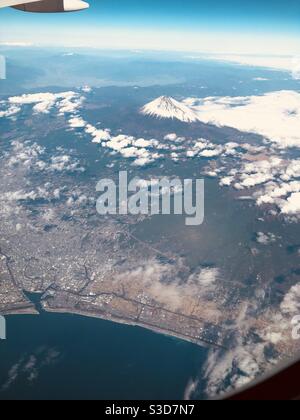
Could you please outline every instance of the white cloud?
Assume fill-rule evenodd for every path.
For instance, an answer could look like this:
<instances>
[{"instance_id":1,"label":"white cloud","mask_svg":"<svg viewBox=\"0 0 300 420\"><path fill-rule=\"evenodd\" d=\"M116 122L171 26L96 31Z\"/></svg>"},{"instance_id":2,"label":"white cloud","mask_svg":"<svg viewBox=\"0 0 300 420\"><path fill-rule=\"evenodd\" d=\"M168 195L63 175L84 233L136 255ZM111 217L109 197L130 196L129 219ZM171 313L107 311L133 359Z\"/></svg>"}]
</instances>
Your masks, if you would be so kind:
<instances>
[{"instance_id":1,"label":"white cloud","mask_svg":"<svg viewBox=\"0 0 300 420\"><path fill-rule=\"evenodd\" d=\"M26 192L22 190L18 190L20 191L9 192L2 194L1 201L6 201L10 202L27 200L31 200L33 201L40 197L39 196L37 193L38 192L32 191Z\"/></svg>"},{"instance_id":2,"label":"white cloud","mask_svg":"<svg viewBox=\"0 0 300 420\"><path fill-rule=\"evenodd\" d=\"M148 165L154 161L154 160L149 157L142 157L135 159L135 161L133 163L134 166L140 166L140 167Z\"/></svg>"},{"instance_id":3,"label":"white cloud","mask_svg":"<svg viewBox=\"0 0 300 420\"><path fill-rule=\"evenodd\" d=\"M0 111L0 118L8 118L14 116L20 112L21 110L22 109L18 106L12 105L13 106L9 106L6 110L2 111Z\"/></svg>"},{"instance_id":4,"label":"white cloud","mask_svg":"<svg viewBox=\"0 0 300 420\"><path fill-rule=\"evenodd\" d=\"M241 342L236 344L232 349L224 351L212 350L209 355L206 365L204 375L207 381L207 387L206 391L209 397L214 397L223 393L228 392L243 386L256 378L262 371L263 366L266 364L264 353L265 345L263 344L247 345Z\"/></svg>"},{"instance_id":5,"label":"white cloud","mask_svg":"<svg viewBox=\"0 0 300 420\"><path fill-rule=\"evenodd\" d=\"M80 96L73 92L69 92L64 95L63 100L59 100L56 104L57 109L58 107L59 113L60 115L73 113L79 110L84 100L85 99L81 96Z\"/></svg>"},{"instance_id":6,"label":"white cloud","mask_svg":"<svg viewBox=\"0 0 300 420\"><path fill-rule=\"evenodd\" d=\"M117 135L119 136L112 137L111 140L106 143L105 146L110 148L116 151L121 151L127 147L132 144L132 142L134 139L135 138L131 136L121 135Z\"/></svg>"},{"instance_id":7,"label":"white cloud","mask_svg":"<svg viewBox=\"0 0 300 420\"><path fill-rule=\"evenodd\" d=\"M273 204L277 202L279 198L283 198L289 195L290 193L295 192L300 192L300 182L298 181L293 181L289 183L278 183L280 184L273 183L267 184L263 194L258 197L257 199L257 203L258 205L265 204Z\"/></svg>"},{"instance_id":8,"label":"white cloud","mask_svg":"<svg viewBox=\"0 0 300 420\"><path fill-rule=\"evenodd\" d=\"M20 378L24 381L31 382L36 381L40 373L40 369L48 366L57 362L57 360L60 354L56 349L47 348L43 349L43 348L37 350L34 354L22 356L10 369L8 373L6 382L4 384L1 389L1 391L6 391Z\"/></svg>"},{"instance_id":9,"label":"white cloud","mask_svg":"<svg viewBox=\"0 0 300 420\"><path fill-rule=\"evenodd\" d=\"M274 154L277 150L269 146L264 148L264 153L251 155L250 152L243 154L235 155L238 159L235 166L228 171L226 169L226 163L222 159L224 166L213 170L207 167L204 172L205 176L211 174L219 177L219 185L225 187L232 187L238 190L250 190L247 197L256 201L257 206L270 205L274 206L284 215L289 216L293 215L300 216L300 181L298 180L300 176L300 159L291 159L284 153L278 152L278 156ZM246 152L250 149L246 146ZM226 156L223 152L222 157Z\"/></svg>"},{"instance_id":10,"label":"white cloud","mask_svg":"<svg viewBox=\"0 0 300 420\"><path fill-rule=\"evenodd\" d=\"M258 243L262 245L268 245L272 243L276 242L277 238L274 234L271 233L257 232L256 237L257 244Z\"/></svg>"},{"instance_id":11,"label":"white cloud","mask_svg":"<svg viewBox=\"0 0 300 420\"><path fill-rule=\"evenodd\" d=\"M258 55L236 54L224 54L216 55L212 54L212 55L206 57L208 58L225 62L230 62L253 67L269 68L270 69L286 71L293 73L295 65L295 56L291 55L286 55L282 56L276 55ZM264 81L269 80L261 77L257 77L253 79L256 81Z\"/></svg>"},{"instance_id":12,"label":"white cloud","mask_svg":"<svg viewBox=\"0 0 300 420\"><path fill-rule=\"evenodd\" d=\"M263 81L261 82L265 81L268 81L269 79L268 78L260 77L256 77L252 79L255 81Z\"/></svg>"},{"instance_id":13,"label":"white cloud","mask_svg":"<svg viewBox=\"0 0 300 420\"><path fill-rule=\"evenodd\" d=\"M177 139L177 134L175 133L169 133L171 134L167 134L164 138L164 140L171 141L176 141Z\"/></svg>"},{"instance_id":14,"label":"white cloud","mask_svg":"<svg viewBox=\"0 0 300 420\"><path fill-rule=\"evenodd\" d=\"M86 125L86 121L84 121L81 117L77 117L75 116L69 119L69 123L70 127L74 129L79 128L84 128Z\"/></svg>"},{"instance_id":15,"label":"white cloud","mask_svg":"<svg viewBox=\"0 0 300 420\"><path fill-rule=\"evenodd\" d=\"M221 178L220 182L220 186L229 186L233 183L234 179L234 177L232 176L227 176L222 178ZM217 173L213 173L216 174L217 176Z\"/></svg>"},{"instance_id":16,"label":"white cloud","mask_svg":"<svg viewBox=\"0 0 300 420\"><path fill-rule=\"evenodd\" d=\"M81 105L83 100L77 93L70 91L56 94L50 93L45 93L25 94L20 96L10 97L8 100L8 104L11 105L23 106L24 105L33 105L33 109L35 113L49 113L55 105L58 109L60 114L69 113L75 112Z\"/></svg>"},{"instance_id":17,"label":"white cloud","mask_svg":"<svg viewBox=\"0 0 300 420\"><path fill-rule=\"evenodd\" d=\"M92 88L90 86L86 85L82 87L81 90L85 93L90 93L92 92Z\"/></svg>"},{"instance_id":18,"label":"white cloud","mask_svg":"<svg viewBox=\"0 0 300 420\"><path fill-rule=\"evenodd\" d=\"M7 161L8 167L13 167L20 164L29 169L34 168L32 167L39 168L43 168L44 163L41 159L45 152L45 149L36 143L31 144L28 142L22 143L18 141L12 141L12 153Z\"/></svg>"},{"instance_id":19,"label":"white cloud","mask_svg":"<svg viewBox=\"0 0 300 420\"><path fill-rule=\"evenodd\" d=\"M281 207L281 212L284 214L299 214L300 212L300 192L296 192L298 193L292 193L290 197L288 197L286 201Z\"/></svg>"},{"instance_id":20,"label":"white cloud","mask_svg":"<svg viewBox=\"0 0 300 420\"><path fill-rule=\"evenodd\" d=\"M47 168L47 170L61 172L65 171L68 172L84 172L85 170L80 164L78 160L76 159L72 159L71 156L67 155L60 155L51 158L51 162Z\"/></svg>"},{"instance_id":21,"label":"white cloud","mask_svg":"<svg viewBox=\"0 0 300 420\"><path fill-rule=\"evenodd\" d=\"M154 140L146 140L142 138L136 139L138 140L133 141L133 145L136 147L141 148L154 147L158 142Z\"/></svg>"},{"instance_id":22,"label":"white cloud","mask_svg":"<svg viewBox=\"0 0 300 420\"><path fill-rule=\"evenodd\" d=\"M221 153L222 155L223 149L222 147L217 147L214 149L200 151L199 156L207 158L210 158L220 156Z\"/></svg>"},{"instance_id":23,"label":"white cloud","mask_svg":"<svg viewBox=\"0 0 300 420\"><path fill-rule=\"evenodd\" d=\"M219 270L215 268L205 268L187 277L184 282L180 275L183 268L183 262L180 258L173 264L165 264L158 262L155 258L154 260L141 262L139 266L133 269L117 275L117 281L121 281L122 283L137 284L144 296L149 299L154 299L162 305L175 310L180 308L186 305L186 300L195 296L204 296L213 290L216 282L220 276Z\"/></svg>"},{"instance_id":24,"label":"white cloud","mask_svg":"<svg viewBox=\"0 0 300 420\"><path fill-rule=\"evenodd\" d=\"M246 174L241 178L244 178L238 185L242 187L249 188L262 184L263 184L273 179L273 177L272 173L257 173L250 175Z\"/></svg>"},{"instance_id":25,"label":"white cloud","mask_svg":"<svg viewBox=\"0 0 300 420\"><path fill-rule=\"evenodd\" d=\"M215 287L215 285L217 281L220 277L220 272L218 268L217 268L211 267L213 268L207 268L199 269L201 270L197 273L189 277L188 282L190 284L194 283L203 291L201 292L206 292L213 291Z\"/></svg>"},{"instance_id":26,"label":"white cloud","mask_svg":"<svg viewBox=\"0 0 300 420\"><path fill-rule=\"evenodd\" d=\"M197 100L193 98L186 99L184 103L197 113L198 117L202 122L216 125L232 127L244 132L256 133L267 138L281 147L300 146L300 93L295 91L278 91L259 96L237 97L209 97Z\"/></svg>"},{"instance_id":27,"label":"white cloud","mask_svg":"<svg viewBox=\"0 0 300 420\"><path fill-rule=\"evenodd\" d=\"M300 93L295 91L278 91L259 96L235 97L207 97L203 99L187 98L181 102L176 101L171 98L162 97L148 104L143 108L143 112L149 115L158 116L162 118L177 118L188 123L198 120L210 124L235 128L240 131L258 134L267 138L282 148L296 146L300 146ZM177 138L176 134L170 134L165 136L165 140L170 140L175 141ZM234 147L227 151L234 154Z\"/></svg>"},{"instance_id":28,"label":"white cloud","mask_svg":"<svg viewBox=\"0 0 300 420\"><path fill-rule=\"evenodd\" d=\"M57 109L59 115L70 114L68 118L68 124L71 129L83 129L86 134L90 135L93 143L99 144L121 154L125 158L135 158L133 165L138 166L144 166L152 162L160 157L156 151L147 149L159 148L160 144L157 140L153 139L136 138L125 134L121 134L114 136L111 133L110 129L101 129L94 126L83 119L79 112L85 98L76 92L69 91L55 94L51 93L43 93L27 94L19 96L11 97L6 101L1 101L1 107L6 106L6 109L0 111L0 117L7 117L12 116L21 111L23 105L31 105L34 113L48 114L53 108ZM36 166L42 169L61 171L65 170L69 171L82 170L77 163L68 164L63 159L65 156L60 159L55 157L49 168L46 163L41 161L36 162ZM83 87L82 91L88 93L91 89ZM22 160L22 156L16 157L12 159Z\"/></svg>"},{"instance_id":29,"label":"white cloud","mask_svg":"<svg viewBox=\"0 0 300 420\"><path fill-rule=\"evenodd\" d=\"M111 139L110 130L106 129L105 130L101 129L97 129L97 128L90 124L87 124L85 128L85 132L88 134L90 134L93 138L92 142L95 143L101 144L103 141L105 142Z\"/></svg>"},{"instance_id":30,"label":"white cloud","mask_svg":"<svg viewBox=\"0 0 300 420\"><path fill-rule=\"evenodd\" d=\"M282 302L280 307L282 312L285 314L289 316L298 315L300 314L300 284L296 284L298 285L293 286L285 296L283 302Z\"/></svg>"}]
</instances>

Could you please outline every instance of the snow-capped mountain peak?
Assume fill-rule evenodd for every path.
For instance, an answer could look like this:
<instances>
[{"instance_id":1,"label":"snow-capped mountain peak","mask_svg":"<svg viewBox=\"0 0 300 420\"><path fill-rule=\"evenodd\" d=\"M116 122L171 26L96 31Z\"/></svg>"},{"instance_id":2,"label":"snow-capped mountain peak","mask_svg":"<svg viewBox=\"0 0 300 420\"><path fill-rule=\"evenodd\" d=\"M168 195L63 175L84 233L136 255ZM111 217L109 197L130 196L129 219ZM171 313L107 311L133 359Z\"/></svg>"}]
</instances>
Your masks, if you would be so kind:
<instances>
[{"instance_id":1,"label":"snow-capped mountain peak","mask_svg":"<svg viewBox=\"0 0 300 420\"><path fill-rule=\"evenodd\" d=\"M171 97L163 96L147 104L141 109L141 114L161 118L177 119L181 121L189 123L194 122L199 120L197 114L190 108L184 104L175 100Z\"/></svg>"}]
</instances>

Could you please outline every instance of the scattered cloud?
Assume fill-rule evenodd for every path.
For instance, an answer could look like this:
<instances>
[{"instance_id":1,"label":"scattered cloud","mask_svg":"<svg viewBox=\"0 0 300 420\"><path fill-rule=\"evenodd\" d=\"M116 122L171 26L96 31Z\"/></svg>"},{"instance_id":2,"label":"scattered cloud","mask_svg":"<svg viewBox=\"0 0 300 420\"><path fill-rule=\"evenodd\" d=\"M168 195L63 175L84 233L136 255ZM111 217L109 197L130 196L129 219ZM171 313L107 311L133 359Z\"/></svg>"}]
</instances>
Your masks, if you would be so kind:
<instances>
[{"instance_id":1,"label":"scattered cloud","mask_svg":"<svg viewBox=\"0 0 300 420\"><path fill-rule=\"evenodd\" d=\"M72 156L66 155L57 155L59 156L51 157L50 162L47 168L46 169L51 171L64 172L84 172L85 170L80 164L80 162L76 159L70 157Z\"/></svg>"},{"instance_id":2,"label":"scattered cloud","mask_svg":"<svg viewBox=\"0 0 300 420\"><path fill-rule=\"evenodd\" d=\"M292 316L299 315L300 311L300 284L296 284L298 285L293 286L285 296L282 303L281 304L280 308L282 312L286 315Z\"/></svg>"},{"instance_id":3,"label":"scattered cloud","mask_svg":"<svg viewBox=\"0 0 300 420\"><path fill-rule=\"evenodd\" d=\"M1 392L5 392L10 388L20 379L24 380L28 382L32 382L37 380L40 374L41 369L50 365L55 364L58 360L60 356L60 352L55 349L45 349L41 348L32 354L21 357L19 361L12 366L8 373L8 377L6 381L1 388Z\"/></svg>"},{"instance_id":4,"label":"scattered cloud","mask_svg":"<svg viewBox=\"0 0 300 420\"><path fill-rule=\"evenodd\" d=\"M17 106L13 105L11 106L10 106L5 110L1 111L0 109L0 118L9 118L14 116L20 112L21 110L21 108Z\"/></svg>"},{"instance_id":5,"label":"scattered cloud","mask_svg":"<svg viewBox=\"0 0 300 420\"><path fill-rule=\"evenodd\" d=\"M257 232L256 235L256 241L258 244L265 245L269 245L277 241L277 237L273 233L269 233Z\"/></svg>"},{"instance_id":6,"label":"scattered cloud","mask_svg":"<svg viewBox=\"0 0 300 420\"><path fill-rule=\"evenodd\" d=\"M7 102L8 106L7 110L0 113L0 117L5 117L7 118L20 112L23 106L32 105L33 113L40 114L48 114L55 106L61 115L68 113L73 113L77 111L80 107L82 105L83 99L78 93L70 91L71 92L64 92L56 94L50 93L44 93L26 94L19 96L10 97Z\"/></svg>"},{"instance_id":7,"label":"scattered cloud","mask_svg":"<svg viewBox=\"0 0 300 420\"><path fill-rule=\"evenodd\" d=\"M70 127L74 129L79 128L84 128L86 126L86 122L80 117L73 117L69 119L69 123Z\"/></svg>"},{"instance_id":8,"label":"scattered cloud","mask_svg":"<svg viewBox=\"0 0 300 420\"><path fill-rule=\"evenodd\" d=\"M300 214L300 192L296 192L298 193L292 193L290 197L288 197L286 201L281 207L281 212L284 214Z\"/></svg>"},{"instance_id":9,"label":"scattered cloud","mask_svg":"<svg viewBox=\"0 0 300 420\"><path fill-rule=\"evenodd\" d=\"M124 284L129 283L139 284L145 300L151 299L174 310L178 310L184 305L186 305L186 298L197 296L204 296L212 291L221 276L218 268L201 268L197 273L189 274L185 271L186 267L181 259L171 264L164 264L154 260L141 263L139 267L125 272L117 276L116 281L120 281ZM179 275L185 273L185 282Z\"/></svg>"}]
</instances>

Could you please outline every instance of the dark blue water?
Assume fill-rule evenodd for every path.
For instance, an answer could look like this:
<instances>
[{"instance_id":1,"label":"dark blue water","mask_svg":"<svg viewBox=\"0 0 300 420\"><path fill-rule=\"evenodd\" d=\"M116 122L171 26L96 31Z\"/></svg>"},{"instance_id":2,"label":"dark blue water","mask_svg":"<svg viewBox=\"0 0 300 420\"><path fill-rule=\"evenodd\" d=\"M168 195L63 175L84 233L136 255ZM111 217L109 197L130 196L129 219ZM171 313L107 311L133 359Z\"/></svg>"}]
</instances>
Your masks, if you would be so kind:
<instances>
[{"instance_id":1,"label":"dark blue water","mask_svg":"<svg viewBox=\"0 0 300 420\"><path fill-rule=\"evenodd\" d=\"M8 336L6 341L0 341L0 399L150 399L182 399L189 380L198 375L207 351L197 346L172 338L165 337L140 328L131 327L91 318L86 318L72 315L43 313L39 316L13 316L7 318L7 330Z\"/></svg>"}]
</instances>

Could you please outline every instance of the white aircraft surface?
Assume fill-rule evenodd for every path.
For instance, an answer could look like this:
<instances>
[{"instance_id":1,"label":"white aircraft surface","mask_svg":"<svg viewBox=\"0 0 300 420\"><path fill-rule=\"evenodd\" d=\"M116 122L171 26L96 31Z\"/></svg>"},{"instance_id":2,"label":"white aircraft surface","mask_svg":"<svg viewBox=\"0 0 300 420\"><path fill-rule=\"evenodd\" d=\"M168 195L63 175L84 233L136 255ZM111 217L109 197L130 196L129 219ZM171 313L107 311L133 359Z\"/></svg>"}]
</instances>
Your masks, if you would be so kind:
<instances>
[{"instance_id":1,"label":"white aircraft surface","mask_svg":"<svg viewBox=\"0 0 300 420\"><path fill-rule=\"evenodd\" d=\"M89 4L87 2L80 0L0 0L0 8L11 7L25 12L44 13L52 13L71 12L84 10L89 8Z\"/></svg>"}]
</instances>

